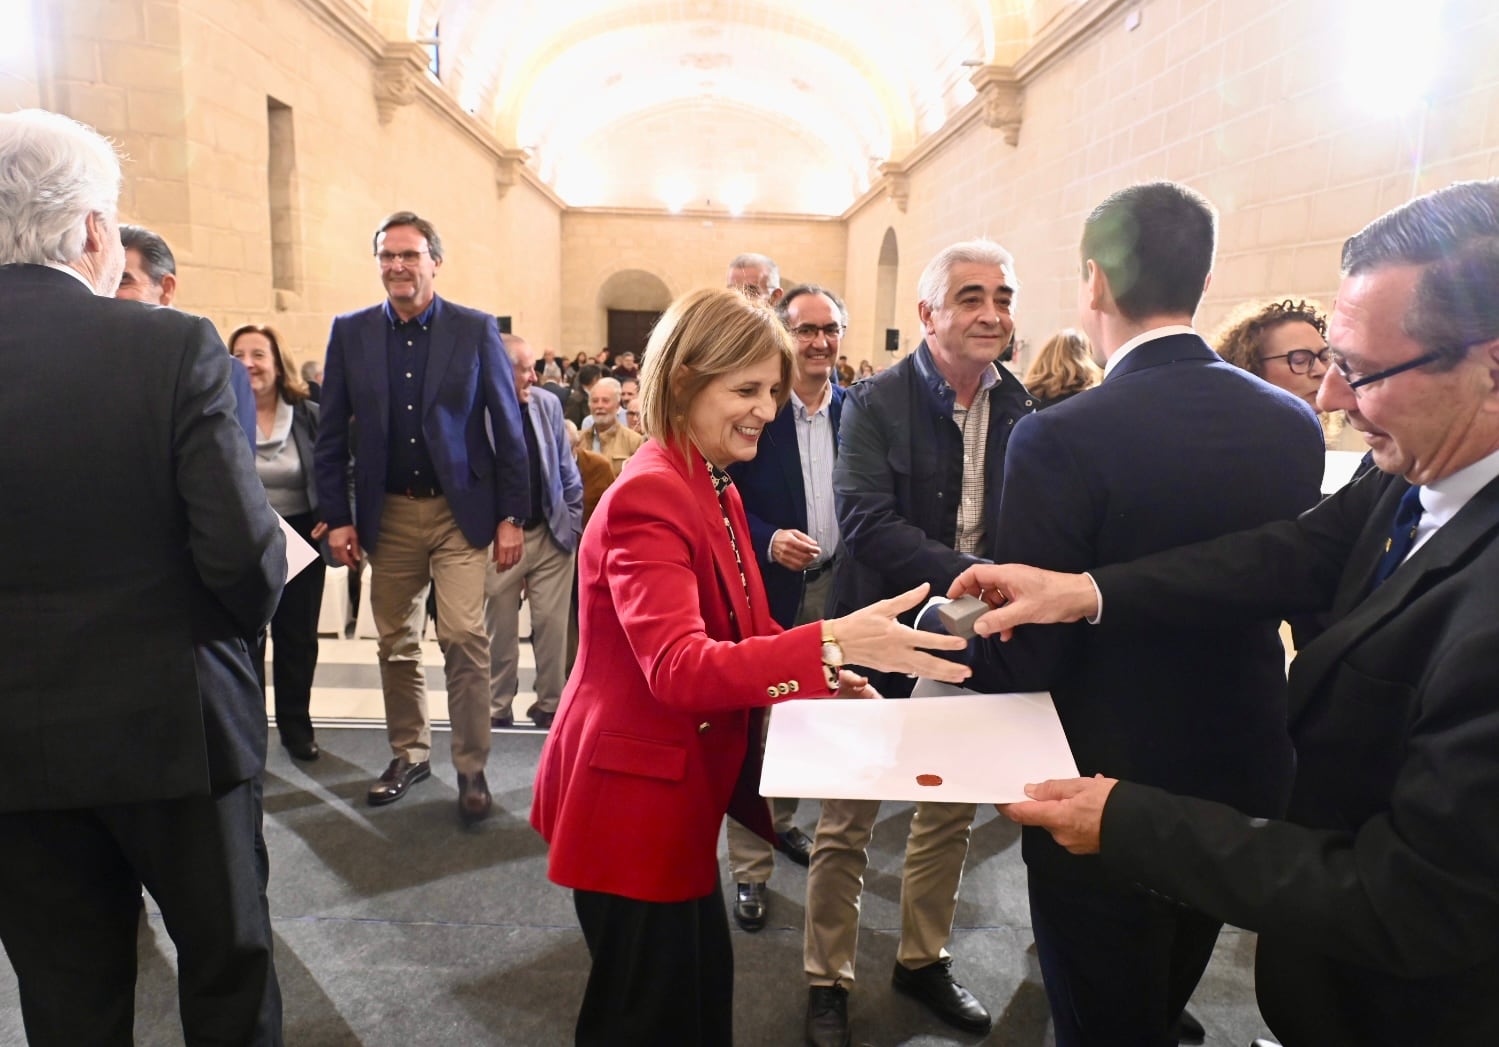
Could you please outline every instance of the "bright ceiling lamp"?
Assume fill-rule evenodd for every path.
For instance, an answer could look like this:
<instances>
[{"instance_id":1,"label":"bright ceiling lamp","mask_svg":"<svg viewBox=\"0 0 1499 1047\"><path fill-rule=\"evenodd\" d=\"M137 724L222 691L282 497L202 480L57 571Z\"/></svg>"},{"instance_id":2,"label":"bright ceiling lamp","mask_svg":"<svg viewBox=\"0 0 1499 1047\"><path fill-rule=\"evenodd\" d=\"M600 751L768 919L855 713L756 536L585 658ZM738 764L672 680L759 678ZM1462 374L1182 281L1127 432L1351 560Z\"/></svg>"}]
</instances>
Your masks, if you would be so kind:
<instances>
[{"instance_id":1,"label":"bright ceiling lamp","mask_svg":"<svg viewBox=\"0 0 1499 1047\"><path fill-rule=\"evenodd\" d=\"M665 175L657 182L657 195L670 213L680 213L694 197L695 189L690 179L683 175Z\"/></svg>"},{"instance_id":2,"label":"bright ceiling lamp","mask_svg":"<svg viewBox=\"0 0 1499 1047\"><path fill-rule=\"evenodd\" d=\"M736 176L728 180L724 185L720 194L721 201L732 216L737 217L742 215L755 195L755 185L753 179L747 176Z\"/></svg>"},{"instance_id":3,"label":"bright ceiling lamp","mask_svg":"<svg viewBox=\"0 0 1499 1047\"><path fill-rule=\"evenodd\" d=\"M1400 113L1425 102L1442 55L1443 0L1433 0L1419 9L1402 0L1362 0L1345 5L1346 47L1345 82L1356 103L1379 113Z\"/></svg>"}]
</instances>

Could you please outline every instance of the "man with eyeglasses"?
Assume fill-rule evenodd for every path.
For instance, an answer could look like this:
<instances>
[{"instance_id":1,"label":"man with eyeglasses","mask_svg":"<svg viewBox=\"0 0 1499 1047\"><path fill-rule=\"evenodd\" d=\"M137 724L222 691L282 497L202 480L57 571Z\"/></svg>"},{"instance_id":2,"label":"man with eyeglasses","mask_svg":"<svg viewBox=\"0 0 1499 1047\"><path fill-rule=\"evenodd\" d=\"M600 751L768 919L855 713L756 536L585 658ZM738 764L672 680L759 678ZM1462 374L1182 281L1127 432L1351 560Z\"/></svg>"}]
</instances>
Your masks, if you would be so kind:
<instances>
[{"instance_id":1,"label":"man with eyeglasses","mask_svg":"<svg viewBox=\"0 0 1499 1047\"><path fill-rule=\"evenodd\" d=\"M1210 621L1241 626L1298 611L1330 611L1332 625L1298 654L1290 669L1290 729L1298 759L1285 819L1255 819L1234 806L1108 777L1039 783L1008 815L1040 827L1111 875L1259 934L1255 983L1261 1014L1285 1044L1479 1044L1499 1041L1499 721L1495 703L1499 645L1499 181L1457 183L1380 216L1343 246L1343 278L1328 329L1331 363L1318 406L1344 410L1368 443L1378 468L1297 518L1082 574L1056 574L1013 565L977 567L958 580L951 592L980 592L1000 608L979 621L979 632L1006 637L1022 623L1093 620L1073 628L1138 637Z\"/></svg>"},{"instance_id":2,"label":"man with eyeglasses","mask_svg":"<svg viewBox=\"0 0 1499 1047\"><path fill-rule=\"evenodd\" d=\"M379 305L334 318L327 351L320 430L315 453L318 489L335 558L357 572L366 553L372 566L371 607L379 636L379 660L392 761L367 793L371 807L393 803L430 774L431 738L419 632L428 585L436 585L438 635L444 654L453 761L458 781L458 813L465 824L486 818L493 804L484 773L490 746L490 651L484 616L485 578L491 551L495 571L510 570L521 558L531 501L515 380L494 316L438 298L433 287L443 260L441 240L430 222L407 210L387 216L373 235L374 256L388 298ZM344 479L352 455L354 479L353 506Z\"/></svg>"},{"instance_id":3,"label":"man with eyeglasses","mask_svg":"<svg viewBox=\"0 0 1499 1047\"><path fill-rule=\"evenodd\" d=\"M847 327L844 303L831 291L813 284L790 289L778 302L777 310L796 342L790 400L762 432L758 453L752 460L731 466L729 470L742 497L773 618L785 629L825 618L840 541L833 496L832 478L844 392L831 381L832 361ZM734 917L744 931L759 931L766 922L769 899L767 886L777 849L802 867L809 864L812 839L793 822L799 800L778 797L770 802L777 841L773 845L731 819L727 824L728 857L736 889Z\"/></svg>"},{"instance_id":4,"label":"man with eyeglasses","mask_svg":"<svg viewBox=\"0 0 1499 1047\"><path fill-rule=\"evenodd\" d=\"M835 578L831 616L927 583L939 594L969 565L982 561L992 538L1008 441L1014 423L1034 410L1032 399L1013 375L995 363L1014 332L1015 263L1009 252L989 240L953 244L939 253L920 274L917 310L926 338L909 357L846 391L833 484L843 552ZM901 934L891 981L896 989L917 999L943 1021L974 1034L989 1031L992 1016L953 976L948 950L975 805L917 803L906 846L901 888ZM809 986L805 1031L808 1042L819 1047L849 1043L848 994L853 983L861 898L868 846L880 808L879 800L823 800L808 876L804 960ZM908 697L913 682L904 676L868 673L886 697Z\"/></svg>"},{"instance_id":5,"label":"man with eyeglasses","mask_svg":"<svg viewBox=\"0 0 1499 1047\"><path fill-rule=\"evenodd\" d=\"M763 300L773 306L778 304L782 297L779 268L773 260L763 254L744 253L735 257L729 264L725 286L738 290L748 297Z\"/></svg>"},{"instance_id":6,"label":"man with eyeglasses","mask_svg":"<svg viewBox=\"0 0 1499 1047\"><path fill-rule=\"evenodd\" d=\"M1116 562L1260 523L1289 519L1317 502L1324 461L1322 431L1309 405L1220 358L1191 326L1214 264L1217 216L1209 202L1185 185L1159 182L1130 186L1104 199L1085 220L1080 251L1079 321L1105 368L1101 385L1017 423L1008 451L992 559L1064 570ZM1264 818L1282 813L1294 759L1285 724L1286 684L1278 618L1231 624L1208 618L1134 635L1070 625L1030 631L1013 645L978 645L972 687L983 692L1050 692L1080 771L1114 774L1231 804ZM1163 901L1061 849L1043 832L1028 829L1023 838L1031 919L1058 1047L1172 1043L1187 1037L1175 1027L1213 952L1220 922L1191 908Z\"/></svg>"}]
</instances>

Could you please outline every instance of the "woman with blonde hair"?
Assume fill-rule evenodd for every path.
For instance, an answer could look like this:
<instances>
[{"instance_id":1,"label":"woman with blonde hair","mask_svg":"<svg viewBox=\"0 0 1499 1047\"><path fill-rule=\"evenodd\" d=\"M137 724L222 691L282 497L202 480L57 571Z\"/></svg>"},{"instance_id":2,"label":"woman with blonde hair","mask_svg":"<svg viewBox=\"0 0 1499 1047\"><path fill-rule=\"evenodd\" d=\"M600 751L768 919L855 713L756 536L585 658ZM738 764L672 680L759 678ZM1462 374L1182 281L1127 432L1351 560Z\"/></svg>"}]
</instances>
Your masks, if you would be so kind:
<instances>
[{"instance_id":1,"label":"woman with blonde hair","mask_svg":"<svg viewBox=\"0 0 1499 1047\"><path fill-rule=\"evenodd\" d=\"M580 649L537 770L531 822L550 845L549 878L571 890L592 963L576 1030L577 1044L729 1045L732 1034L732 953L716 858L717 835L725 813L773 841L768 804L757 794L761 708L790 698L874 697L867 680L840 667L850 663L959 682L970 670L921 649L958 650L963 641L905 628L893 619L924 597L926 586L845 616L784 631L772 620L741 501L725 469L754 457L762 431L789 397L793 346L778 316L764 305L728 289L692 292L669 307L650 337L637 405L648 438L601 500L578 551Z\"/></svg>"},{"instance_id":2,"label":"woman with blonde hair","mask_svg":"<svg viewBox=\"0 0 1499 1047\"><path fill-rule=\"evenodd\" d=\"M1037 402L1037 410L1051 406L1099 384L1104 373L1092 357L1091 345L1086 335L1080 331L1069 328L1057 332L1044 345L1026 373L1023 384Z\"/></svg>"}]
</instances>

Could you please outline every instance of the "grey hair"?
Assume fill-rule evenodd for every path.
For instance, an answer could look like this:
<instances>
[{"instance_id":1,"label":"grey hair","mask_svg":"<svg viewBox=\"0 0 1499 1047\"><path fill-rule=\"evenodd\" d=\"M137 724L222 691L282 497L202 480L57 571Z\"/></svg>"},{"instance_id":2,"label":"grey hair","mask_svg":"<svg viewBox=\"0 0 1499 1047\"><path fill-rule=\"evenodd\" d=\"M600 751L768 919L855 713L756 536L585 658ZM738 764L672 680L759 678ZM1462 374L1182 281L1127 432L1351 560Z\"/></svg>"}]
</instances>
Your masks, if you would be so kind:
<instances>
[{"instance_id":1,"label":"grey hair","mask_svg":"<svg viewBox=\"0 0 1499 1047\"><path fill-rule=\"evenodd\" d=\"M153 284L159 287L167 274L175 275L177 271L174 254L163 238L159 234L138 225L120 224L121 244L127 249L134 249L140 254L145 273Z\"/></svg>"},{"instance_id":2,"label":"grey hair","mask_svg":"<svg viewBox=\"0 0 1499 1047\"><path fill-rule=\"evenodd\" d=\"M613 390L617 399L619 399L622 393L622 385L620 381L610 376L600 377L590 389L590 393L601 388Z\"/></svg>"},{"instance_id":3,"label":"grey hair","mask_svg":"<svg viewBox=\"0 0 1499 1047\"><path fill-rule=\"evenodd\" d=\"M85 248L85 220L89 214L116 215L122 180L120 161L112 143L92 129L65 116L36 108L0 115L0 263L69 264L82 256Z\"/></svg>"},{"instance_id":4,"label":"grey hair","mask_svg":"<svg viewBox=\"0 0 1499 1047\"><path fill-rule=\"evenodd\" d=\"M994 241L985 238L956 243L939 252L924 268L918 282L918 300L934 310L941 309L948 293L952 270L955 265L969 263L1008 268L1018 291L1018 281L1014 281L1015 263L1011 253Z\"/></svg>"},{"instance_id":5,"label":"grey hair","mask_svg":"<svg viewBox=\"0 0 1499 1047\"><path fill-rule=\"evenodd\" d=\"M762 268L768 271L770 289L780 288L780 274L778 265L769 257L763 254L755 253L741 253L731 260L728 267L730 270L738 268Z\"/></svg>"}]
</instances>

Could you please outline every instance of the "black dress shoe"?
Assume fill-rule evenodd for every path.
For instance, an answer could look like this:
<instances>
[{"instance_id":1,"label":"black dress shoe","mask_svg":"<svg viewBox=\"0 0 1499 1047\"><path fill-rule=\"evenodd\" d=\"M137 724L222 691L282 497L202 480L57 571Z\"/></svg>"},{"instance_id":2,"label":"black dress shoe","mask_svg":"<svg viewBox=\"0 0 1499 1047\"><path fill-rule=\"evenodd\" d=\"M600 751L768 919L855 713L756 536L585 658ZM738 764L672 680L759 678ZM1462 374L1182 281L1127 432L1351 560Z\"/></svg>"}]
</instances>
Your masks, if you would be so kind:
<instances>
[{"instance_id":1,"label":"black dress shoe","mask_svg":"<svg viewBox=\"0 0 1499 1047\"><path fill-rule=\"evenodd\" d=\"M318 759L320 755L320 748L314 740L309 739L305 741L289 741L283 743L289 754L295 759L302 761L313 761Z\"/></svg>"},{"instance_id":2,"label":"black dress shoe","mask_svg":"<svg viewBox=\"0 0 1499 1047\"><path fill-rule=\"evenodd\" d=\"M913 970L897 962L894 968L892 983L894 988L920 1001L936 1016L947 1024L971 1033L987 1033L992 1025L992 1017L974 995L955 981L951 974L951 957Z\"/></svg>"},{"instance_id":3,"label":"black dress shoe","mask_svg":"<svg viewBox=\"0 0 1499 1047\"><path fill-rule=\"evenodd\" d=\"M399 800L412 785L430 777L430 765L427 760L412 764L403 757L399 757L392 760L386 770L368 791L367 801L370 806L383 806Z\"/></svg>"},{"instance_id":4,"label":"black dress shoe","mask_svg":"<svg viewBox=\"0 0 1499 1047\"><path fill-rule=\"evenodd\" d=\"M539 710L533 708L529 713L529 717L536 728L545 730L550 728L555 718L555 712L547 712Z\"/></svg>"},{"instance_id":5,"label":"black dress shoe","mask_svg":"<svg viewBox=\"0 0 1499 1047\"><path fill-rule=\"evenodd\" d=\"M1176 1022L1174 1034L1178 1043L1195 1047L1205 1042L1205 1030L1201 1023L1188 1011L1184 1010Z\"/></svg>"},{"instance_id":6,"label":"black dress shoe","mask_svg":"<svg viewBox=\"0 0 1499 1047\"><path fill-rule=\"evenodd\" d=\"M756 932L765 926L767 911L767 888L765 883L737 883L737 897L734 909L734 917L739 926L746 932Z\"/></svg>"},{"instance_id":7,"label":"black dress shoe","mask_svg":"<svg viewBox=\"0 0 1499 1047\"><path fill-rule=\"evenodd\" d=\"M458 807L460 818L465 824L473 824L484 819L490 814L492 806L492 798L482 769L472 775L458 774Z\"/></svg>"},{"instance_id":8,"label":"black dress shoe","mask_svg":"<svg viewBox=\"0 0 1499 1047\"><path fill-rule=\"evenodd\" d=\"M801 867L809 867L813 840L798 827L794 827L783 833L778 833L775 848Z\"/></svg>"},{"instance_id":9,"label":"black dress shoe","mask_svg":"<svg viewBox=\"0 0 1499 1047\"><path fill-rule=\"evenodd\" d=\"M504 716L492 716L490 721L492 729L509 728L514 727L514 719L513 715L508 714Z\"/></svg>"},{"instance_id":10,"label":"black dress shoe","mask_svg":"<svg viewBox=\"0 0 1499 1047\"><path fill-rule=\"evenodd\" d=\"M847 1011L848 990L840 985L810 987L805 1023L805 1036L808 1047L849 1047L851 1041Z\"/></svg>"}]
</instances>

